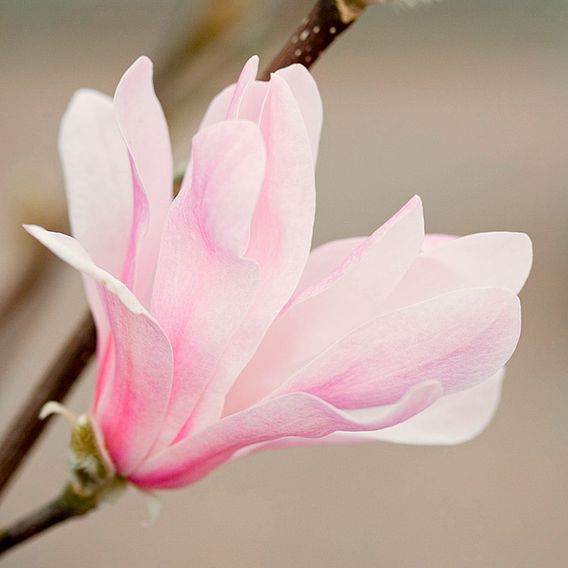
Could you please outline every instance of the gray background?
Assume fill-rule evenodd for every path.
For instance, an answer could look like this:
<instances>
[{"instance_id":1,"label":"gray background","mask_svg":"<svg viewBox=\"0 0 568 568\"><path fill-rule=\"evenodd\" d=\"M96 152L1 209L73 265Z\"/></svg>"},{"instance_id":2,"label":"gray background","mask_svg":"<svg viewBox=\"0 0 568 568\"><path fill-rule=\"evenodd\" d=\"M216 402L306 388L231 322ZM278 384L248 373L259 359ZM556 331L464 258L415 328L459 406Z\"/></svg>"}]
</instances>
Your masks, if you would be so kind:
<instances>
[{"instance_id":1,"label":"gray background","mask_svg":"<svg viewBox=\"0 0 568 568\"><path fill-rule=\"evenodd\" d=\"M524 325L522 341L508 369L502 404L488 431L471 443L447 449L382 445L306 448L264 453L227 465L193 487L163 496L164 510L157 526L141 528L146 515L144 499L133 489L115 505L50 533L7 557L4 566L213 567L561 567L568 565L568 379L567 319L568 169L568 3L563 0L449 0L410 11L373 7L314 69L324 102L325 119L318 170L318 207L315 244L343 236L368 234L416 192L423 198L428 231L463 234L498 229L523 230L534 239L534 270L523 293ZM163 59L165 45L179 33L179 14L197 12L201 3L165 1L80 2L0 1L0 122L0 257L3 286L17 278L32 251L18 224L36 219L53 226L62 206L56 139L59 120L73 89L87 85L111 92L122 71L141 53ZM0 425L4 425L61 345L84 310L79 278L60 263L51 262L41 287L0 330ZM60 420L33 455L0 507L2 524L54 495L64 481L68 426ZM177 154L186 155L191 126L217 88L233 79L246 55L240 55L206 72L215 80L199 83L186 124L175 133ZM270 42L250 43L247 52L258 51L265 63L311 2L289 1ZM76 390L68 405L79 412L88 407L93 375Z\"/></svg>"}]
</instances>

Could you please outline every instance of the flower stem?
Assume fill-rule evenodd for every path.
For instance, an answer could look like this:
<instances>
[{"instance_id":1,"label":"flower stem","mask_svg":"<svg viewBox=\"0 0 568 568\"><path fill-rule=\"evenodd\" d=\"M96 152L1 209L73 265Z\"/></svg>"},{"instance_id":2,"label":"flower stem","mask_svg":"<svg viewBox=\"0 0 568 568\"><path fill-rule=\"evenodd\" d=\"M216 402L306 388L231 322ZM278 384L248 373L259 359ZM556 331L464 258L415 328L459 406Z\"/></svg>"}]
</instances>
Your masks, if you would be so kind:
<instances>
[{"instance_id":1,"label":"flower stem","mask_svg":"<svg viewBox=\"0 0 568 568\"><path fill-rule=\"evenodd\" d=\"M355 22L365 9L366 3L362 0L318 0L308 15L302 21L300 25L290 37L286 44L265 70L261 79L268 80L271 73L283 67L296 63L301 63L307 68L311 67L320 56L339 35Z\"/></svg>"},{"instance_id":2,"label":"flower stem","mask_svg":"<svg viewBox=\"0 0 568 568\"><path fill-rule=\"evenodd\" d=\"M17 521L6 529L0 529L0 555L12 548L56 525L75 517L84 515L97 507L98 503L98 496L81 497L70 483L57 498Z\"/></svg>"},{"instance_id":3,"label":"flower stem","mask_svg":"<svg viewBox=\"0 0 568 568\"><path fill-rule=\"evenodd\" d=\"M125 490L128 484L127 480L117 474L100 443L95 424L86 414L77 417L73 417L74 422L70 440L70 454L71 480L58 497L0 532L0 554L58 524L75 517L84 515L97 507L100 501L113 500Z\"/></svg>"}]
</instances>

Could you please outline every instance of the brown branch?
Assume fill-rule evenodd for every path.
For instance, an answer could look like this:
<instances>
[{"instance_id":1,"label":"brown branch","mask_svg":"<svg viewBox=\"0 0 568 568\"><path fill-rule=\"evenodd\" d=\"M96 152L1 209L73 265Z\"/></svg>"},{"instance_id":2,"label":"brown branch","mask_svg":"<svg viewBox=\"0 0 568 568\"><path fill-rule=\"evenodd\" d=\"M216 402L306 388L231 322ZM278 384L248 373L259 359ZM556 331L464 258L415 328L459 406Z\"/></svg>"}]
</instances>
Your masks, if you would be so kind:
<instances>
[{"instance_id":1,"label":"brown branch","mask_svg":"<svg viewBox=\"0 0 568 568\"><path fill-rule=\"evenodd\" d=\"M19 277L5 296L0 303L0 324L10 319L13 315L22 305L26 298L30 296L37 286L40 277L43 273L48 263L48 256L47 251L41 250L38 246L38 251L31 254L31 256Z\"/></svg>"},{"instance_id":2,"label":"brown branch","mask_svg":"<svg viewBox=\"0 0 568 568\"><path fill-rule=\"evenodd\" d=\"M335 40L338 36L357 20L367 5L363 0L318 0L308 15L292 35L282 49L263 72L261 79L268 80L271 73L294 63L301 63L308 69L315 63L320 56Z\"/></svg>"},{"instance_id":3,"label":"brown branch","mask_svg":"<svg viewBox=\"0 0 568 568\"><path fill-rule=\"evenodd\" d=\"M71 485L68 485L59 497L17 521L6 529L0 529L0 556L12 548L56 525L78 516L84 515L97 507L98 497L80 497Z\"/></svg>"},{"instance_id":4,"label":"brown branch","mask_svg":"<svg viewBox=\"0 0 568 568\"><path fill-rule=\"evenodd\" d=\"M62 401L70 391L81 373L89 361L96 348L96 332L92 316L88 313L82 320L77 332L63 349L61 353L32 392L8 428L4 437L0 443L0 494L6 486L44 430L49 419L39 420L39 413L43 405L50 400Z\"/></svg>"}]
</instances>

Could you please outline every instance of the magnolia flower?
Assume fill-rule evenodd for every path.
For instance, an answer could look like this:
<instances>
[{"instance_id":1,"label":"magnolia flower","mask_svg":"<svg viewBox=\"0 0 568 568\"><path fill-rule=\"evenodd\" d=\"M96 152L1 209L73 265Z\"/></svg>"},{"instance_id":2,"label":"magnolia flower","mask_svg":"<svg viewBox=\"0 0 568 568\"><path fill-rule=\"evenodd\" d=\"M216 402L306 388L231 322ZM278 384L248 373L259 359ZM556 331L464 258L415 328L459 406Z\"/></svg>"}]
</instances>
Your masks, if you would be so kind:
<instances>
[{"instance_id":1,"label":"magnolia flower","mask_svg":"<svg viewBox=\"0 0 568 568\"><path fill-rule=\"evenodd\" d=\"M98 375L90 415L116 474L145 489L186 486L235 457L276 446L379 440L421 444L452 444L471 439L488 423L497 405L504 366L515 349L520 331L519 291L528 275L532 251L528 236L516 233L486 233L457 238L440 235L424 236L421 200L416 196L369 237L337 240L310 251L315 205L314 170L322 118L321 100L311 75L299 64L275 72L269 82L255 81L258 58L248 60L237 83L225 89L212 102L192 143L191 161L179 195L172 201L172 158L166 122L152 86L152 63L142 56L123 75L113 99L92 90L80 90L73 98L62 122L60 144L74 238L30 225L28 231L82 274L98 334Z\"/></svg>"}]
</instances>

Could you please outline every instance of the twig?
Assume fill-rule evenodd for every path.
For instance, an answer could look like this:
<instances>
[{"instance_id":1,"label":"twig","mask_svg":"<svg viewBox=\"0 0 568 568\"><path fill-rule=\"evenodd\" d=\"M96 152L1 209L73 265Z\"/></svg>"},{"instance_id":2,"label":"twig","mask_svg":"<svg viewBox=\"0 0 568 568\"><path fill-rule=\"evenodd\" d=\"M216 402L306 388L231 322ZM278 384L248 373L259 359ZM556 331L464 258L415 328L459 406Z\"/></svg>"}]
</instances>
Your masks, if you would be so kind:
<instances>
[{"instance_id":1,"label":"twig","mask_svg":"<svg viewBox=\"0 0 568 568\"><path fill-rule=\"evenodd\" d=\"M71 434L69 463L71 472L71 480L56 499L24 517L5 529L0 529L0 554L58 524L75 517L84 515L97 507L100 502L113 500L127 488L127 481L117 474L98 444L93 422L86 414L73 418L74 422Z\"/></svg>"},{"instance_id":2,"label":"twig","mask_svg":"<svg viewBox=\"0 0 568 568\"><path fill-rule=\"evenodd\" d=\"M39 278L44 271L48 263L48 256L46 252L37 247L37 252L32 253L20 276L2 300L0 304L0 323L4 322L10 319L13 315L21 306L24 301L38 285Z\"/></svg>"},{"instance_id":3,"label":"twig","mask_svg":"<svg viewBox=\"0 0 568 568\"><path fill-rule=\"evenodd\" d=\"M0 555L17 545L38 534L45 531L54 526L75 517L84 515L97 507L98 501L97 497L89 497L83 498L79 497L72 486L68 485L59 497L41 507L32 513L17 521L6 529L0 529Z\"/></svg>"},{"instance_id":4,"label":"twig","mask_svg":"<svg viewBox=\"0 0 568 568\"><path fill-rule=\"evenodd\" d=\"M283 67L299 62L309 69L338 36L357 20L368 4L363 0L318 0L310 12L297 29L290 37L286 44L265 70L261 78L265 81L269 79L271 73Z\"/></svg>"},{"instance_id":5,"label":"twig","mask_svg":"<svg viewBox=\"0 0 568 568\"><path fill-rule=\"evenodd\" d=\"M0 445L0 494L6 486L46 427L48 420L39 421L39 413L43 405L50 400L61 401L66 397L90 359L96 348L96 331L92 317L89 313L83 318L77 332L63 349L62 352L45 374L41 381L32 391L26 402L7 429L6 433Z\"/></svg>"}]
</instances>

